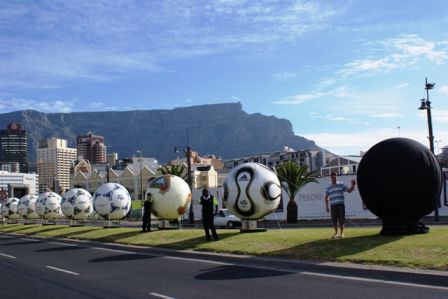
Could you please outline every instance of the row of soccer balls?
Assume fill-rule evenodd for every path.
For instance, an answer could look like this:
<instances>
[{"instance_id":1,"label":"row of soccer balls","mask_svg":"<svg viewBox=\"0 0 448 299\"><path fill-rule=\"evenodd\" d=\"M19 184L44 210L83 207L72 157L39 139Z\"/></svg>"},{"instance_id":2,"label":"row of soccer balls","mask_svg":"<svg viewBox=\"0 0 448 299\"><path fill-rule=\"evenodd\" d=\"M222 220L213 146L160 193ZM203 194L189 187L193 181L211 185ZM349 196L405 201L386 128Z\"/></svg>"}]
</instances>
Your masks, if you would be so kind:
<instances>
[{"instance_id":1,"label":"row of soccer balls","mask_svg":"<svg viewBox=\"0 0 448 299\"><path fill-rule=\"evenodd\" d=\"M129 211L131 207L131 197L126 188L119 184L115 183L107 183L99 187L95 192L93 196L86 190L79 188L74 188L67 191L62 197L58 194L53 192L47 192L43 193L38 196L32 195L26 195L20 198L8 198L1 208L2 213L5 218L12 219L24 218L27 219L38 219L40 218L53 219L59 218L64 216L70 219L81 220L85 220L94 210L101 218L115 220L122 219Z\"/></svg>"}]
</instances>

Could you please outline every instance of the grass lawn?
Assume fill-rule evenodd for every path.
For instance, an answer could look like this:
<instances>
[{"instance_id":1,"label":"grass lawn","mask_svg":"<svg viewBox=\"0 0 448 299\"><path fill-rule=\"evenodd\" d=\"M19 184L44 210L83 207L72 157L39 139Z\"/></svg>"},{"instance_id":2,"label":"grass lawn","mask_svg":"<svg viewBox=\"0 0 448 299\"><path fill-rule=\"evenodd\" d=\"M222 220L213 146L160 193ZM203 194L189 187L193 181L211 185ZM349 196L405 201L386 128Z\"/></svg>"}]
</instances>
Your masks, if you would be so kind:
<instances>
[{"instance_id":1,"label":"grass lawn","mask_svg":"<svg viewBox=\"0 0 448 299\"><path fill-rule=\"evenodd\" d=\"M183 250L187 249L191 250L219 252L320 261L345 262L386 265L424 269L443 270L448 271L448 226L433 226L428 234L404 236L379 236L380 227L356 228L347 228L345 239L331 240L332 228L304 228L280 230L272 229L266 232L248 233L241 233L237 230L223 229L217 230L221 240L214 242L204 242L204 234L202 229L164 230L148 233L141 233L139 228L115 228L105 229L101 227L88 226L80 227L70 227L63 225L54 225L48 226L34 225L6 224L0 230L4 232L53 237L79 239L168 248Z\"/></svg>"}]
</instances>

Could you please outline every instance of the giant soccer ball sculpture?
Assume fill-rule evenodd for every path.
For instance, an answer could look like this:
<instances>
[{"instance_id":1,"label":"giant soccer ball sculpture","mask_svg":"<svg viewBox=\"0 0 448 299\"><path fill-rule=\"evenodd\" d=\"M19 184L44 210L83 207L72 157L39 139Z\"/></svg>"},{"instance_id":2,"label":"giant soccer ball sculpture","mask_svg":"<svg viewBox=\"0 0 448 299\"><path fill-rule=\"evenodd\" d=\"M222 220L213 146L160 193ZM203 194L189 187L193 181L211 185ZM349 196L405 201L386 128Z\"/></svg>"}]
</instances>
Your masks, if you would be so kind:
<instances>
[{"instance_id":1,"label":"giant soccer ball sculpture","mask_svg":"<svg viewBox=\"0 0 448 299\"><path fill-rule=\"evenodd\" d=\"M36 201L36 212L40 218L41 217L48 219L54 219L62 217L63 215L61 211L61 203L62 199L60 195L56 193L52 192L46 192L39 195Z\"/></svg>"},{"instance_id":2,"label":"giant soccer ball sculpture","mask_svg":"<svg viewBox=\"0 0 448 299\"><path fill-rule=\"evenodd\" d=\"M259 219L272 212L278 207L281 199L281 186L276 174L264 165L256 163L246 163L240 165L232 170L227 176L223 185L224 191L224 196L223 201L226 207L234 214L244 220L254 220Z\"/></svg>"},{"instance_id":3,"label":"giant soccer ball sculpture","mask_svg":"<svg viewBox=\"0 0 448 299\"><path fill-rule=\"evenodd\" d=\"M162 220L176 220L187 211L190 206L192 196L188 184L180 177L172 175L164 175L151 180L147 189L147 197L152 203L152 214Z\"/></svg>"},{"instance_id":4,"label":"giant soccer ball sculpture","mask_svg":"<svg viewBox=\"0 0 448 299\"><path fill-rule=\"evenodd\" d=\"M62 205L61 203L62 212L67 218L75 220L85 220L92 213L93 209L93 199L90 193L84 189L78 188L72 188L65 193L62 198Z\"/></svg>"},{"instance_id":5,"label":"giant soccer ball sculpture","mask_svg":"<svg viewBox=\"0 0 448 299\"><path fill-rule=\"evenodd\" d=\"M95 192L93 198L93 206L95 211L102 219L111 220L120 220L124 218L131 208L131 198L129 193L127 189L121 185L116 183L107 183L100 186Z\"/></svg>"},{"instance_id":6,"label":"giant soccer ball sculpture","mask_svg":"<svg viewBox=\"0 0 448 299\"><path fill-rule=\"evenodd\" d=\"M36 203L37 199L37 195L31 195L27 194L20 198L18 206L18 214L24 218L27 219L38 219L39 217L35 210Z\"/></svg>"},{"instance_id":7,"label":"giant soccer ball sculpture","mask_svg":"<svg viewBox=\"0 0 448 299\"><path fill-rule=\"evenodd\" d=\"M3 216L8 219L18 219L22 217L18 214L18 207L19 199L17 198L8 198L6 202L6 203L3 204L2 207Z\"/></svg>"}]
</instances>

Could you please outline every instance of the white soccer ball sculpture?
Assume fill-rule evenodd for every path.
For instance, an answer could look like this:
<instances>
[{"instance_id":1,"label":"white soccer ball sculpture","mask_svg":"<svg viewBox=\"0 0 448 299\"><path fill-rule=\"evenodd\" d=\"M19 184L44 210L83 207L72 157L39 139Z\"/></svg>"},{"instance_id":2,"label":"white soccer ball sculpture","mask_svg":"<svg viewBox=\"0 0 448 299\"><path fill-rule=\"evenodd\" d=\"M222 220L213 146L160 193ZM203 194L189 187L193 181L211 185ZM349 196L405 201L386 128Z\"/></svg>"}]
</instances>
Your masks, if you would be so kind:
<instances>
[{"instance_id":1,"label":"white soccer ball sculpture","mask_svg":"<svg viewBox=\"0 0 448 299\"><path fill-rule=\"evenodd\" d=\"M281 199L281 186L276 174L264 165L256 163L246 163L238 166L231 171L227 176L223 185L224 193L223 201L226 207L234 214L244 220L254 220L259 219L272 212L278 207Z\"/></svg>"},{"instance_id":2,"label":"white soccer ball sculpture","mask_svg":"<svg viewBox=\"0 0 448 299\"><path fill-rule=\"evenodd\" d=\"M172 175L165 175L153 179L149 183L146 194L146 198L152 202L152 214L162 220L176 220L188 210L191 204L191 199L192 197L190 189L187 183L180 177Z\"/></svg>"},{"instance_id":3,"label":"white soccer ball sculpture","mask_svg":"<svg viewBox=\"0 0 448 299\"><path fill-rule=\"evenodd\" d=\"M28 194L23 196L19 199L18 212L19 215L26 219L36 219L40 216L36 213L35 208L36 202L38 197L36 195L32 195Z\"/></svg>"},{"instance_id":4,"label":"white soccer ball sculpture","mask_svg":"<svg viewBox=\"0 0 448 299\"><path fill-rule=\"evenodd\" d=\"M93 212L93 198L89 192L81 188L72 188L63 195L62 200L61 206L62 212L67 218L77 220L83 220L87 219L89 215Z\"/></svg>"},{"instance_id":5,"label":"white soccer ball sculpture","mask_svg":"<svg viewBox=\"0 0 448 299\"><path fill-rule=\"evenodd\" d=\"M120 220L124 218L131 208L131 197L127 189L121 185L117 183L107 183L100 186L95 192L93 198L93 206L95 211L102 219L113 220Z\"/></svg>"},{"instance_id":6,"label":"white soccer ball sculpture","mask_svg":"<svg viewBox=\"0 0 448 299\"><path fill-rule=\"evenodd\" d=\"M8 198L4 204L2 206L3 217L7 218L8 219L17 219L22 217L18 214L18 206L19 200L20 199L12 197L14 198Z\"/></svg>"},{"instance_id":7,"label":"white soccer ball sculpture","mask_svg":"<svg viewBox=\"0 0 448 299\"><path fill-rule=\"evenodd\" d=\"M63 215L61 211L61 205L62 197L58 194L54 192L44 192L46 193L41 193L38 197L36 201L35 209L38 216L48 219L52 219L61 218Z\"/></svg>"}]
</instances>

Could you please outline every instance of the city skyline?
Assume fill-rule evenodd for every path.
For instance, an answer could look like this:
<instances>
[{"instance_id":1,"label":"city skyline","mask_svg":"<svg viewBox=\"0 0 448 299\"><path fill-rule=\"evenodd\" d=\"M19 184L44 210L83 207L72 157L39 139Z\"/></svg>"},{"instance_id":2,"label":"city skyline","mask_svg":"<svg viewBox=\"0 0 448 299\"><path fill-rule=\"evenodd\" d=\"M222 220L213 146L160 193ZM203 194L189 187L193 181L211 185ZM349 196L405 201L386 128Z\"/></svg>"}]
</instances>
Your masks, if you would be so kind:
<instances>
[{"instance_id":1,"label":"city skyline","mask_svg":"<svg viewBox=\"0 0 448 299\"><path fill-rule=\"evenodd\" d=\"M315 141L319 146L341 155L358 154L383 139L400 136L414 139L429 146L426 113L417 109L421 99L426 97L425 78L436 86L429 93L432 108L436 155L448 142L448 132L444 129L448 121L448 80L446 76L448 57L448 34L443 30L448 24L448 4L444 1L407 1L406 5L388 1L264 1L222 0L216 1L111 2L105 1L86 2L42 1L30 3L8 1L0 4L0 41L4 46L0 52L0 113L26 109L33 109L45 112L67 112L169 109L214 103L241 102L246 112L272 115L290 120L296 134Z\"/></svg>"}]
</instances>

